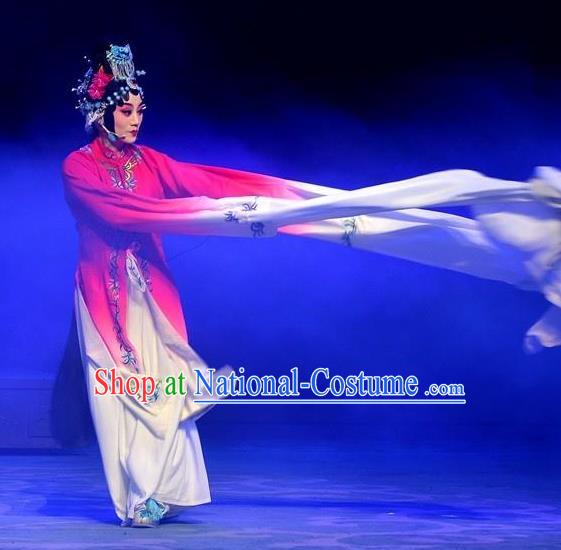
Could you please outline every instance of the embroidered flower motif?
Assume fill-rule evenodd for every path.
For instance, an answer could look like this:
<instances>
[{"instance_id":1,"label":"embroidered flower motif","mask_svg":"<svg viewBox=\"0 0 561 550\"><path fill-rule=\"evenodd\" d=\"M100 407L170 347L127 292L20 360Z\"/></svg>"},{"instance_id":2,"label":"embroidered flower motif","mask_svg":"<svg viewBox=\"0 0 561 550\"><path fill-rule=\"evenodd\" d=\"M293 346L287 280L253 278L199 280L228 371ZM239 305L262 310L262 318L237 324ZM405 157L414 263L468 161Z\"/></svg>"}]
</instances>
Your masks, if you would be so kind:
<instances>
[{"instance_id":1,"label":"embroidered flower motif","mask_svg":"<svg viewBox=\"0 0 561 550\"><path fill-rule=\"evenodd\" d=\"M139 289L141 292L145 292L147 287L145 280L136 263L132 258L132 257L127 255L126 261L126 265L128 276Z\"/></svg>"},{"instance_id":2,"label":"embroidered flower motif","mask_svg":"<svg viewBox=\"0 0 561 550\"><path fill-rule=\"evenodd\" d=\"M133 169L141 162L141 155L138 150L134 149L131 153L130 157L125 161L122 167L118 166L106 166L111 178L114 187L126 190L133 191L136 189L137 183Z\"/></svg>"},{"instance_id":3,"label":"embroidered flower motif","mask_svg":"<svg viewBox=\"0 0 561 550\"><path fill-rule=\"evenodd\" d=\"M103 153L106 158L115 160L116 159L120 159L124 157L126 153L126 150L114 151L113 149L105 148L104 147L103 152Z\"/></svg>"},{"instance_id":4,"label":"embroidered flower motif","mask_svg":"<svg viewBox=\"0 0 561 550\"><path fill-rule=\"evenodd\" d=\"M110 303L112 312L114 332L120 347L122 363L133 368L138 373L137 360L131 347L124 339L123 330L120 320L120 305L119 301L120 295L120 287L118 279L118 249L112 249L109 260L109 274L110 278L108 286L110 293Z\"/></svg>"},{"instance_id":5,"label":"embroidered flower motif","mask_svg":"<svg viewBox=\"0 0 561 550\"><path fill-rule=\"evenodd\" d=\"M243 211L247 211L256 210L257 208L257 200L255 199L252 203L246 202L247 203L242 203L242 207Z\"/></svg>"},{"instance_id":6,"label":"embroidered flower motif","mask_svg":"<svg viewBox=\"0 0 561 550\"><path fill-rule=\"evenodd\" d=\"M252 222L250 226L250 228L253 234L253 237L263 236L264 235L264 231L265 225L261 222Z\"/></svg>"},{"instance_id":7,"label":"embroidered flower motif","mask_svg":"<svg viewBox=\"0 0 561 550\"><path fill-rule=\"evenodd\" d=\"M241 208L238 208L237 211L229 210L225 213L225 222L231 222L240 223L240 216L244 223L248 223L251 231L254 237L262 236L264 235L265 225L263 222L250 222L251 215L247 213L258 210L258 201L259 197L258 196L254 198L252 202L246 202L242 203Z\"/></svg>"},{"instance_id":8,"label":"embroidered flower motif","mask_svg":"<svg viewBox=\"0 0 561 550\"><path fill-rule=\"evenodd\" d=\"M152 293L152 281L150 271L150 265L148 259L141 255L140 252L142 248L142 245L140 241L135 239L130 243L128 247L134 255L137 261L140 272L139 274L135 268L134 270L132 264L129 271L143 292L147 289ZM140 234L136 234L137 238L141 238Z\"/></svg>"},{"instance_id":9,"label":"embroidered flower motif","mask_svg":"<svg viewBox=\"0 0 561 550\"><path fill-rule=\"evenodd\" d=\"M146 396L146 402L142 401L142 395L140 391L136 394L136 399L146 407L152 406L159 398L161 394L162 383L162 379L158 377L154 391L151 396Z\"/></svg>"},{"instance_id":10,"label":"embroidered flower motif","mask_svg":"<svg viewBox=\"0 0 561 550\"><path fill-rule=\"evenodd\" d=\"M122 363L125 365L130 365L137 370L138 370L136 366L136 359L133 352L129 347L125 347L124 345L121 345L121 355Z\"/></svg>"},{"instance_id":11,"label":"embroidered flower motif","mask_svg":"<svg viewBox=\"0 0 561 550\"><path fill-rule=\"evenodd\" d=\"M353 216L353 218L349 218L344 220L343 224L344 228L344 232L342 236L343 241L348 245L346 246L352 246L351 237L355 235L357 231L357 225L356 220Z\"/></svg>"},{"instance_id":12,"label":"embroidered flower motif","mask_svg":"<svg viewBox=\"0 0 561 550\"><path fill-rule=\"evenodd\" d=\"M140 268L142 272L144 279L149 291L152 292L153 288L152 287L152 281L149 267L149 263L147 259L141 256L140 261Z\"/></svg>"},{"instance_id":13,"label":"embroidered flower motif","mask_svg":"<svg viewBox=\"0 0 561 550\"><path fill-rule=\"evenodd\" d=\"M235 215L233 211L229 211L225 213L225 221L228 222L234 222L239 223L239 218Z\"/></svg>"}]
</instances>

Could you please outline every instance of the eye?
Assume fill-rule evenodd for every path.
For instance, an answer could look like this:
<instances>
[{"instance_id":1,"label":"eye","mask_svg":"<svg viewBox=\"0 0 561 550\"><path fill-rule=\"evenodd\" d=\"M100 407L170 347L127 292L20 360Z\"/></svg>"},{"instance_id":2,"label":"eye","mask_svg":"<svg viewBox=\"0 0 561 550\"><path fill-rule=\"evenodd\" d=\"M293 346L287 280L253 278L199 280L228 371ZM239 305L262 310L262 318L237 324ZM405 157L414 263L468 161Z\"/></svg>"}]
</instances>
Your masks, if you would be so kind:
<instances>
[{"instance_id":1,"label":"eye","mask_svg":"<svg viewBox=\"0 0 561 550\"><path fill-rule=\"evenodd\" d=\"M131 114L131 110L127 109L128 110L121 110L121 112L127 116L129 116Z\"/></svg>"}]
</instances>

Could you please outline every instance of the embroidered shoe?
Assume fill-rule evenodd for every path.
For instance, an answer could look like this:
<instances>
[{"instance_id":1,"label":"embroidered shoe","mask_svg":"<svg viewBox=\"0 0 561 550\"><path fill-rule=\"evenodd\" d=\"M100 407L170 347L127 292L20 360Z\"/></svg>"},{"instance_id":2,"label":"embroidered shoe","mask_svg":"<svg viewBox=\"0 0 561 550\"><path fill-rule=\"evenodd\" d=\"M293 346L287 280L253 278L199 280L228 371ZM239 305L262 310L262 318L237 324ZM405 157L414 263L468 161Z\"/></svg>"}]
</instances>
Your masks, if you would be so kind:
<instances>
[{"instance_id":1,"label":"embroidered shoe","mask_svg":"<svg viewBox=\"0 0 561 550\"><path fill-rule=\"evenodd\" d=\"M154 499L148 498L146 501L136 506L134 512L134 516L131 525L133 527L157 527L164 516L170 509L168 505L161 503Z\"/></svg>"}]
</instances>

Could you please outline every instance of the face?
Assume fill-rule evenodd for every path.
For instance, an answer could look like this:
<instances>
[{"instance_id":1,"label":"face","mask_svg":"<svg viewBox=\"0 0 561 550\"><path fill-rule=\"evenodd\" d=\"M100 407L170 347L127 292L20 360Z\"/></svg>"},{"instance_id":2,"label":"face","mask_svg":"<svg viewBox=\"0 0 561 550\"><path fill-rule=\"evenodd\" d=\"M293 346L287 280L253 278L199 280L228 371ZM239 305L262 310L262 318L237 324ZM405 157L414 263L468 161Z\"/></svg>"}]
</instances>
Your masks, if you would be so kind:
<instances>
[{"instance_id":1,"label":"face","mask_svg":"<svg viewBox=\"0 0 561 550\"><path fill-rule=\"evenodd\" d=\"M122 141L130 144L135 142L137 138L143 118L143 113L145 109L145 104L141 98L140 94L136 95L130 93L126 102L122 105L118 105L113 113L115 133L120 136L123 136Z\"/></svg>"}]
</instances>

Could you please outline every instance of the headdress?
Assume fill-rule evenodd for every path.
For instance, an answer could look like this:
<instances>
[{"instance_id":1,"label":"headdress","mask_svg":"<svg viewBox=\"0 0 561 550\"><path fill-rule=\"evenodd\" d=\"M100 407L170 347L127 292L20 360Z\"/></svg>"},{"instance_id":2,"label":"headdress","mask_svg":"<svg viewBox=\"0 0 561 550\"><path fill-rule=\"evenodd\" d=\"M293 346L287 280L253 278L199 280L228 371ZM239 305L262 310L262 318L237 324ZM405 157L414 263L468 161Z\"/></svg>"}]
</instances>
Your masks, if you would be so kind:
<instances>
[{"instance_id":1,"label":"headdress","mask_svg":"<svg viewBox=\"0 0 561 550\"><path fill-rule=\"evenodd\" d=\"M111 44L109 50L104 52L105 60L110 68L110 73L105 71L103 60L95 65L85 56L84 58L88 64L88 69L82 78L78 80L77 86L71 90L79 97L76 107L86 117L85 126L86 130L96 121L102 118L107 107L115 104L126 95L132 89L137 89L142 96L142 88L138 84L135 77L146 74L145 71L135 70L132 53L129 44L118 46ZM113 79L121 86L114 93L106 93L107 87Z\"/></svg>"}]
</instances>

